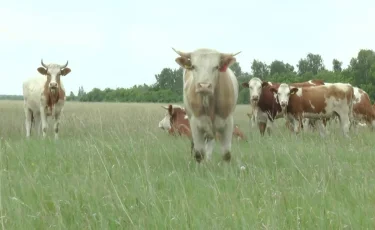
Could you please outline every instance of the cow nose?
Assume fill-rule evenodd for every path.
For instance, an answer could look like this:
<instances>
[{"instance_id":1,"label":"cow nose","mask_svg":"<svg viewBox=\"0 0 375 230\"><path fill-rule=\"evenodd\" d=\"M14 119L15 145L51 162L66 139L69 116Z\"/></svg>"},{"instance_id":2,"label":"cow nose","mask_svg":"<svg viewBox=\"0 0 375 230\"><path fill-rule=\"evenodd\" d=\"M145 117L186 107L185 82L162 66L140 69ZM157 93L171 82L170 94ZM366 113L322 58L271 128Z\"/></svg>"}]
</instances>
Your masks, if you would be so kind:
<instances>
[{"instance_id":1,"label":"cow nose","mask_svg":"<svg viewBox=\"0 0 375 230\"><path fill-rule=\"evenodd\" d=\"M251 98L255 101L259 100L259 96L254 96Z\"/></svg>"},{"instance_id":2,"label":"cow nose","mask_svg":"<svg viewBox=\"0 0 375 230\"><path fill-rule=\"evenodd\" d=\"M197 85L196 92L201 93L211 94L213 93L212 84L210 83L198 83Z\"/></svg>"},{"instance_id":3,"label":"cow nose","mask_svg":"<svg viewBox=\"0 0 375 230\"><path fill-rule=\"evenodd\" d=\"M205 89L210 89L212 85L210 84L212 83L199 83L199 87Z\"/></svg>"},{"instance_id":4,"label":"cow nose","mask_svg":"<svg viewBox=\"0 0 375 230\"><path fill-rule=\"evenodd\" d=\"M50 88L57 88L58 84L55 82L50 82L49 85Z\"/></svg>"},{"instance_id":5,"label":"cow nose","mask_svg":"<svg viewBox=\"0 0 375 230\"><path fill-rule=\"evenodd\" d=\"M281 106L284 107L288 104L285 102L281 102Z\"/></svg>"}]
</instances>

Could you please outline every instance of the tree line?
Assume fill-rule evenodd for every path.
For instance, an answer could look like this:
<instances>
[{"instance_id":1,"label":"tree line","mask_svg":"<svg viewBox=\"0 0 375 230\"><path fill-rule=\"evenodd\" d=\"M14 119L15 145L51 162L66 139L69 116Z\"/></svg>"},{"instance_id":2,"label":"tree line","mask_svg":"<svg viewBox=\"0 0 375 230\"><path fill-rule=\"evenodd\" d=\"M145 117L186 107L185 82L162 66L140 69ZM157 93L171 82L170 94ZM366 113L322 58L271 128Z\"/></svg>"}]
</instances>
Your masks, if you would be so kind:
<instances>
[{"instance_id":1,"label":"tree line","mask_svg":"<svg viewBox=\"0 0 375 230\"><path fill-rule=\"evenodd\" d=\"M318 54L309 53L298 61L296 68L291 64L280 60L275 60L269 64L256 59L251 62L251 73L243 72L238 62L234 63L230 68L234 71L240 85L238 103L243 104L249 103L249 93L248 88L243 88L240 83L249 81L253 77L257 77L265 81L290 83L307 81L313 79L320 79L330 83L339 82L349 83L366 91L372 100L375 98L375 52L370 49L361 49L355 57L351 59L349 65L344 69L341 61L337 59L332 60L331 71L324 65L322 56ZM89 92L85 92L82 86L80 87L77 96L72 91L66 99L70 101L95 102L148 102L171 103L177 103L182 102L183 74L182 68L171 69L165 67L160 73L155 75L156 83L149 85L136 85L130 88L118 88L114 89L106 88L102 90L98 88L94 88ZM19 99L19 96L5 96L12 99Z\"/></svg>"}]
</instances>

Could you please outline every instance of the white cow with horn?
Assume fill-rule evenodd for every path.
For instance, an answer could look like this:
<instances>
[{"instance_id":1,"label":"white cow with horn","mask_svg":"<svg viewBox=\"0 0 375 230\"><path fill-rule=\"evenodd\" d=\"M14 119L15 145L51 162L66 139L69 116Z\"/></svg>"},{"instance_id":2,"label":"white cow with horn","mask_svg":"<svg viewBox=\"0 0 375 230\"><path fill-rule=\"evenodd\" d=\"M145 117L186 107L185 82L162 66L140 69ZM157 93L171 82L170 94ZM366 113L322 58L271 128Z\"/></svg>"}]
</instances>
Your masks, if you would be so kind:
<instances>
[{"instance_id":1,"label":"white cow with horn","mask_svg":"<svg viewBox=\"0 0 375 230\"><path fill-rule=\"evenodd\" d=\"M172 49L180 56L174 60L184 69L183 82L184 80L183 93L184 106L189 117L192 134L192 141L191 150L198 163L207 155L207 159L210 159L214 147L215 133L219 132L223 138L220 139L223 159L230 162L231 156L232 133L234 128L233 119L233 113L236 107L239 86L236 77L230 67L236 60L234 56L240 53L232 54L221 53L215 50L209 49L198 49L193 52L183 52Z\"/></svg>"},{"instance_id":2,"label":"white cow with horn","mask_svg":"<svg viewBox=\"0 0 375 230\"><path fill-rule=\"evenodd\" d=\"M51 116L55 121L54 125L55 139L58 139L58 133L61 113L64 106L65 98L65 89L61 81L60 77L65 76L71 72L71 69L67 67L68 60L65 65L51 64L45 65L41 59L41 67L37 68L37 72L41 73L34 77L29 78L23 82L24 109L26 118L25 124L26 128L26 138L30 137L32 124L35 123L37 129L39 134L42 127L43 137L46 137L47 127L48 129L47 117Z\"/></svg>"}]
</instances>

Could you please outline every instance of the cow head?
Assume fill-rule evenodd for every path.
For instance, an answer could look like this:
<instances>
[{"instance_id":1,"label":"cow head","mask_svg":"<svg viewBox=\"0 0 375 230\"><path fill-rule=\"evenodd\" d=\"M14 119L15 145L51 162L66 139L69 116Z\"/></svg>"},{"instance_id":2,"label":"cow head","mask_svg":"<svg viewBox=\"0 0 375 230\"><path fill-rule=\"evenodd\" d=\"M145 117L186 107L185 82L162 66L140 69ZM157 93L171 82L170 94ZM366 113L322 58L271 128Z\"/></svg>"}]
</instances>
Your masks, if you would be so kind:
<instances>
[{"instance_id":1,"label":"cow head","mask_svg":"<svg viewBox=\"0 0 375 230\"><path fill-rule=\"evenodd\" d=\"M40 64L44 67L40 67L37 69L40 74L48 76L47 77L47 85L49 90L51 91L55 91L59 89L60 85L60 77L68 74L71 72L71 68L67 68L68 62L68 60L65 65L51 64L47 65L43 63L43 58Z\"/></svg>"},{"instance_id":2,"label":"cow head","mask_svg":"<svg viewBox=\"0 0 375 230\"><path fill-rule=\"evenodd\" d=\"M180 56L174 60L184 69L190 70L193 77L193 85L194 83L196 88L195 92L208 95L212 95L216 86L217 80L221 72L226 72L228 67L237 61L234 56L240 53L232 54L221 53L217 51L209 49L199 49L193 52L186 53L184 52L178 51L172 48Z\"/></svg>"},{"instance_id":3,"label":"cow head","mask_svg":"<svg viewBox=\"0 0 375 230\"><path fill-rule=\"evenodd\" d=\"M293 87L291 88L288 84L282 83L278 88L272 87L271 86L270 91L274 94L276 99L280 105L283 111L288 105L290 95L295 94L298 90L298 88Z\"/></svg>"},{"instance_id":4,"label":"cow head","mask_svg":"<svg viewBox=\"0 0 375 230\"><path fill-rule=\"evenodd\" d=\"M162 129L167 131L171 128L170 121L170 116L168 111L166 111L166 113L164 117L159 123L158 127ZM168 110L168 106L163 106L161 107L165 109Z\"/></svg>"},{"instance_id":5,"label":"cow head","mask_svg":"<svg viewBox=\"0 0 375 230\"><path fill-rule=\"evenodd\" d=\"M183 107L174 107L171 105L170 104L168 108L168 112L170 119L170 125L173 126L173 124L183 124L187 122L188 122L188 117L186 111Z\"/></svg>"},{"instance_id":6,"label":"cow head","mask_svg":"<svg viewBox=\"0 0 375 230\"><path fill-rule=\"evenodd\" d=\"M253 104L259 103L258 102L261 95L262 89L262 88L268 86L269 84L270 83L261 80L261 79L255 77L249 80L251 81L248 82L243 82L242 85L243 87L248 88L249 88L250 99L250 103Z\"/></svg>"}]
</instances>

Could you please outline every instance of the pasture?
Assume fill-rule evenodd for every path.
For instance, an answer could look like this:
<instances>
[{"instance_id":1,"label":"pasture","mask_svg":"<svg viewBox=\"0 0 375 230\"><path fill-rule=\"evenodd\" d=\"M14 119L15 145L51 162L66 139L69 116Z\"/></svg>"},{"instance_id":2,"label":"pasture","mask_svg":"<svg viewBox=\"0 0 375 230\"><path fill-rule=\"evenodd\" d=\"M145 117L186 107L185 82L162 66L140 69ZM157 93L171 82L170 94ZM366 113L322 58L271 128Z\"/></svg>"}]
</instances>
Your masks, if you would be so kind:
<instances>
[{"instance_id":1,"label":"pasture","mask_svg":"<svg viewBox=\"0 0 375 230\"><path fill-rule=\"evenodd\" d=\"M0 213L0 227L4 229L216 229L375 229L375 163L374 134L367 128L360 128L358 134L350 132L351 140L346 139L337 124L328 125L330 134L322 139L317 132L304 132L295 137L284 126L285 120L279 118L271 136L261 137L257 128L251 128L246 113L250 108L245 105L238 105L235 114L235 120L250 142L239 142L233 138L232 160L229 164L222 161L217 143L211 161L197 164L190 154L190 143L186 138L172 137L157 127L165 112L158 104L91 103L66 102L61 121L59 141L55 142L53 138L52 122L50 122L46 141L37 136L33 128L30 141L25 139L23 101L0 101L0 134L1 138L0 155L0 184L1 188Z\"/></svg>"}]
</instances>

